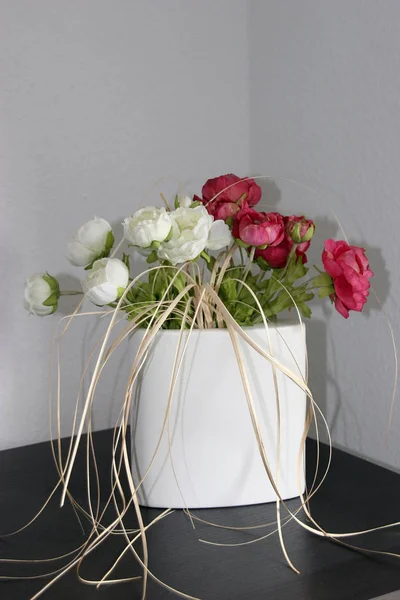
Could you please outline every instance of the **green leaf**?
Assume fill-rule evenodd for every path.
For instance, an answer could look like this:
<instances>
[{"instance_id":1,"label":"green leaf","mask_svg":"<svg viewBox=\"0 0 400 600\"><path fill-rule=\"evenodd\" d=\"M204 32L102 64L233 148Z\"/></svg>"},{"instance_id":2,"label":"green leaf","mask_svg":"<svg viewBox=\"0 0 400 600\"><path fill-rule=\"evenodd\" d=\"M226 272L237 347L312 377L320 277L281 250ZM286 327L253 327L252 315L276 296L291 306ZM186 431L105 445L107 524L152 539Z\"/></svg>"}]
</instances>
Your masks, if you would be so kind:
<instances>
[{"instance_id":1,"label":"green leaf","mask_svg":"<svg viewBox=\"0 0 400 600\"><path fill-rule=\"evenodd\" d=\"M246 249L250 247L250 246L251 245L247 244L238 238L235 238L235 241L238 246Z\"/></svg>"},{"instance_id":2,"label":"green leaf","mask_svg":"<svg viewBox=\"0 0 400 600\"><path fill-rule=\"evenodd\" d=\"M178 292L179 294L185 288L187 284L187 280L182 272L181 272L174 278L173 282L173 286Z\"/></svg>"},{"instance_id":3,"label":"green leaf","mask_svg":"<svg viewBox=\"0 0 400 600\"><path fill-rule=\"evenodd\" d=\"M175 196L174 204L174 208L177 209L181 206L180 205L178 195Z\"/></svg>"},{"instance_id":4,"label":"green leaf","mask_svg":"<svg viewBox=\"0 0 400 600\"><path fill-rule=\"evenodd\" d=\"M52 292L52 293L57 294L57 297L59 297L60 293L58 280L47 272L42 277L42 278L49 286Z\"/></svg>"},{"instance_id":5,"label":"green leaf","mask_svg":"<svg viewBox=\"0 0 400 600\"><path fill-rule=\"evenodd\" d=\"M52 293L43 303L44 306L49 306L47 307L54 306L56 307L58 303L58 297L60 296L55 293Z\"/></svg>"},{"instance_id":6,"label":"green leaf","mask_svg":"<svg viewBox=\"0 0 400 600\"><path fill-rule=\"evenodd\" d=\"M210 257L207 252L203 251L200 253L200 257L202 257L208 264L210 261Z\"/></svg>"},{"instance_id":7,"label":"green leaf","mask_svg":"<svg viewBox=\"0 0 400 600\"><path fill-rule=\"evenodd\" d=\"M257 256L256 262L260 268L261 269L264 271L267 271L271 269L266 260L260 256L258 258Z\"/></svg>"},{"instance_id":8,"label":"green leaf","mask_svg":"<svg viewBox=\"0 0 400 600\"><path fill-rule=\"evenodd\" d=\"M140 303L143 302L147 302L152 301L157 299L153 293L152 285L148 282L138 282L133 290L134 302Z\"/></svg>"},{"instance_id":9,"label":"green leaf","mask_svg":"<svg viewBox=\"0 0 400 600\"><path fill-rule=\"evenodd\" d=\"M123 253L122 256L122 261L127 267L129 271L130 269L130 255Z\"/></svg>"},{"instance_id":10,"label":"green leaf","mask_svg":"<svg viewBox=\"0 0 400 600\"><path fill-rule=\"evenodd\" d=\"M307 274L308 268L304 266L301 258L299 259L294 255L292 259L289 263L287 267L287 272L286 279L288 283L293 283Z\"/></svg>"},{"instance_id":11,"label":"green leaf","mask_svg":"<svg viewBox=\"0 0 400 600\"><path fill-rule=\"evenodd\" d=\"M173 232L173 228L171 227L169 232L167 236L164 241L164 242L168 242L172 238Z\"/></svg>"},{"instance_id":12,"label":"green leaf","mask_svg":"<svg viewBox=\"0 0 400 600\"><path fill-rule=\"evenodd\" d=\"M322 299L334 293L334 289L333 285L330 286L320 287L318 291L318 295L320 299Z\"/></svg>"},{"instance_id":13,"label":"green leaf","mask_svg":"<svg viewBox=\"0 0 400 600\"><path fill-rule=\"evenodd\" d=\"M203 205L202 202L198 201L195 201L190 204L189 208L195 208L195 207Z\"/></svg>"},{"instance_id":14,"label":"green leaf","mask_svg":"<svg viewBox=\"0 0 400 600\"><path fill-rule=\"evenodd\" d=\"M333 281L331 277L328 273L323 273L314 278L313 282L314 286L319 287L333 286Z\"/></svg>"},{"instance_id":15,"label":"green leaf","mask_svg":"<svg viewBox=\"0 0 400 600\"><path fill-rule=\"evenodd\" d=\"M124 293L126 288L120 287L117 288L118 296L116 297L120 298L123 294Z\"/></svg>"},{"instance_id":16,"label":"green leaf","mask_svg":"<svg viewBox=\"0 0 400 600\"><path fill-rule=\"evenodd\" d=\"M240 267L229 267L226 271L226 273L224 279L241 279L244 271L244 269Z\"/></svg>"},{"instance_id":17,"label":"green leaf","mask_svg":"<svg viewBox=\"0 0 400 600\"><path fill-rule=\"evenodd\" d=\"M155 297L160 299L163 295L167 286L167 278L166 273L163 269L162 271L158 270L150 271L149 278L150 288L152 293Z\"/></svg>"},{"instance_id":18,"label":"green leaf","mask_svg":"<svg viewBox=\"0 0 400 600\"><path fill-rule=\"evenodd\" d=\"M266 278L265 278L260 281L257 280L256 282L256 286L258 290L267 290L269 286L270 279Z\"/></svg>"},{"instance_id":19,"label":"green leaf","mask_svg":"<svg viewBox=\"0 0 400 600\"><path fill-rule=\"evenodd\" d=\"M112 230L110 230L107 235L105 245L104 254L103 252L103 257L105 257L109 256L110 251L114 244L115 239Z\"/></svg>"},{"instance_id":20,"label":"green leaf","mask_svg":"<svg viewBox=\"0 0 400 600\"><path fill-rule=\"evenodd\" d=\"M308 305L304 303L300 303L299 305L298 303L298 308L299 308L301 313L304 318L310 318L312 313L312 312Z\"/></svg>"},{"instance_id":21,"label":"green leaf","mask_svg":"<svg viewBox=\"0 0 400 600\"><path fill-rule=\"evenodd\" d=\"M131 287L126 296L126 298L127 302L132 303L136 302L135 301L134 289L133 291Z\"/></svg>"},{"instance_id":22,"label":"green leaf","mask_svg":"<svg viewBox=\"0 0 400 600\"><path fill-rule=\"evenodd\" d=\"M213 271L216 260L215 257L214 257L210 255L209 257L209 261L207 262L207 266L210 272L212 272Z\"/></svg>"},{"instance_id":23,"label":"green leaf","mask_svg":"<svg viewBox=\"0 0 400 600\"><path fill-rule=\"evenodd\" d=\"M220 294L222 299L226 302L233 301L237 300L237 287L236 282L231 279L227 279L222 282L220 289Z\"/></svg>"},{"instance_id":24,"label":"green leaf","mask_svg":"<svg viewBox=\"0 0 400 600\"><path fill-rule=\"evenodd\" d=\"M282 286L280 282L280 277L279 275L275 276L275 272L273 277L272 275L268 281L268 293L271 297L278 291L282 291Z\"/></svg>"},{"instance_id":25,"label":"green leaf","mask_svg":"<svg viewBox=\"0 0 400 600\"><path fill-rule=\"evenodd\" d=\"M254 312L253 307L244 305L244 304L231 303L228 308L235 319L240 326L251 326L251 318Z\"/></svg>"},{"instance_id":26,"label":"green leaf","mask_svg":"<svg viewBox=\"0 0 400 600\"><path fill-rule=\"evenodd\" d=\"M234 221L233 217L232 216L228 216L225 220L225 223L231 228L232 228Z\"/></svg>"},{"instance_id":27,"label":"green leaf","mask_svg":"<svg viewBox=\"0 0 400 600\"><path fill-rule=\"evenodd\" d=\"M316 267L318 266L314 264L313 266L319 273L323 274L325 272L323 271L318 267Z\"/></svg>"},{"instance_id":28,"label":"green leaf","mask_svg":"<svg viewBox=\"0 0 400 600\"><path fill-rule=\"evenodd\" d=\"M299 294L294 294L293 297L297 305L304 302L307 302L313 299L314 297L314 293L310 292L303 292Z\"/></svg>"},{"instance_id":29,"label":"green leaf","mask_svg":"<svg viewBox=\"0 0 400 600\"><path fill-rule=\"evenodd\" d=\"M157 253L154 249L148 257L147 257L146 261L149 265L150 264L157 261L158 259Z\"/></svg>"}]
</instances>

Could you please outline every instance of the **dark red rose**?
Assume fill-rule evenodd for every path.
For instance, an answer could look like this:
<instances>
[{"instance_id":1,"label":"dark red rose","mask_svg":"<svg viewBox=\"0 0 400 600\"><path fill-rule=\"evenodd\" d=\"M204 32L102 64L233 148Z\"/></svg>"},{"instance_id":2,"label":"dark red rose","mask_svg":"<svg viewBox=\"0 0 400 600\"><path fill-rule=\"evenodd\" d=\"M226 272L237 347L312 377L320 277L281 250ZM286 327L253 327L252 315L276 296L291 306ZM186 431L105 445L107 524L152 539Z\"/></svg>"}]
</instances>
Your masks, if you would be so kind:
<instances>
[{"instance_id":1,"label":"dark red rose","mask_svg":"<svg viewBox=\"0 0 400 600\"><path fill-rule=\"evenodd\" d=\"M225 220L229 217L233 217L244 205L253 206L257 204L261 197L261 188L255 183L253 179L244 179L232 174L227 174L208 180L204 185L202 189L202 198L195 195L193 200L202 202L209 212L216 220L220 219Z\"/></svg>"},{"instance_id":2,"label":"dark red rose","mask_svg":"<svg viewBox=\"0 0 400 600\"><path fill-rule=\"evenodd\" d=\"M255 253L255 258L261 257L267 262L270 267L275 268L283 268L286 266L288 258L293 246L293 242L290 237L286 237L276 246L272 246L268 247L263 250L257 249Z\"/></svg>"}]
</instances>

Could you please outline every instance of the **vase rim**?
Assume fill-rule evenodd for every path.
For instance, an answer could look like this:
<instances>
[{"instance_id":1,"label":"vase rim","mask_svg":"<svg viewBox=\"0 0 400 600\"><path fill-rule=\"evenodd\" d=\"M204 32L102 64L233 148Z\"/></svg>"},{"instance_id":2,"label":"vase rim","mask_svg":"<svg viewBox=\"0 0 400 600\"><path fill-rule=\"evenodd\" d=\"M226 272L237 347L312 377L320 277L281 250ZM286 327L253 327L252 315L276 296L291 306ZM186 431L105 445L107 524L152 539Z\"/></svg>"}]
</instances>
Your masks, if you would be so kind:
<instances>
[{"instance_id":1,"label":"vase rim","mask_svg":"<svg viewBox=\"0 0 400 600\"><path fill-rule=\"evenodd\" d=\"M298 321L292 320L286 319L288 320L283 320L273 323L268 324L271 329L289 328L290 327L298 329L306 325ZM211 332L223 332L228 333L227 328L219 328L216 327L212 328L203 328L205 329L193 328L190 334L206 333L211 334ZM261 331L265 331L265 328L263 324L259 324L252 326L245 326L241 328L245 331L253 331L257 330ZM180 335L181 331L180 329L160 329L157 333L169 334L175 336ZM138 328L137 332L138 331L142 331L146 328ZM184 332L188 332L189 330L185 328Z\"/></svg>"}]
</instances>

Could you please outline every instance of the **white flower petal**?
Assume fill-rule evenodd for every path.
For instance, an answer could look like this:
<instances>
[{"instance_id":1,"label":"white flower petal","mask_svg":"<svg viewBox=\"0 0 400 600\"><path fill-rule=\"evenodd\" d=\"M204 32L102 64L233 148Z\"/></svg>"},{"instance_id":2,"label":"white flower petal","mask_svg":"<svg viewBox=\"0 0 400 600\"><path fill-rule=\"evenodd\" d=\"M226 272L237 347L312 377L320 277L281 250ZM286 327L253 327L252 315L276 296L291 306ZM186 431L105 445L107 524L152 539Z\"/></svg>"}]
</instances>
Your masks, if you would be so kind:
<instances>
[{"instance_id":1,"label":"white flower petal","mask_svg":"<svg viewBox=\"0 0 400 600\"><path fill-rule=\"evenodd\" d=\"M75 234L68 244L66 258L75 266L86 266L91 263L105 251L107 238L110 231L112 231L111 225L105 220L101 218L96 217L85 223Z\"/></svg>"},{"instance_id":2,"label":"white flower petal","mask_svg":"<svg viewBox=\"0 0 400 600\"><path fill-rule=\"evenodd\" d=\"M102 306L113 302L117 299L118 293L117 288L112 284L108 282L104 282L97 285L89 289L86 293L86 297L92 302L97 305Z\"/></svg>"},{"instance_id":3,"label":"white flower petal","mask_svg":"<svg viewBox=\"0 0 400 600\"><path fill-rule=\"evenodd\" d=\"M77 266L85 266L89 264L95 260L99 253L88 248L78 241L72 240L67 244L67 252L66 257L72 265Z\"/></svg>"},{"instance_id":4,"label":"white flower petal","mask_svg":"<svg viewBox=\"0 0 400 600\"><path fill-rule=\"evenodd\" d=\"M151 206L140 209L132 216L125 219L123 223L124 229L124 235L128 242L140 248L147 248L154 242L163 242L168 236L171 230L172 222L170 215L165 208L156 208Z\"/></svg>"},{"instance_id":5,"label":"white flower petal","mask_svg":"<svg viewBox=\"0 0 400 600\"><path fill-rule=\"evenodd\" d=\"M218 250L231 244L233 238L230 230L228 225L222 220L217 220L213 222L210 230L206 248L210 250Z\"/></svg>"},{"instance_id":6,"label":"white flower petal","mask_svg":"<svg viewBox=\"0 0 400 600\"><path fill-rule=\"evenodd\" d=\"M82 226L77 233L77 237L81 244L95 251L99 254L104 250L106 239L108 234L111 230L111 225L106 220L96 217L94 219L89 221Z\"/></svg>"},{"instance_id":7,"label":"white flower petal","mask_svg":"<svg viewBox=\"0 0 400 600\"><path fill-rule=\"evenodd\" d=\"M29 313L38 316L45 316L51 314L53 311L53 306L44 306L43 304L50 296L52 292L50 285L43 279L44 273L37 273L28 278L25 283L24 296L24 308L29 311Z\"/></svg>"},{"instance_id":8,"label":"white flower petal","mask_svg":"<svg viewBox=\"0 0 400 600\"><path fill-rule=\"evenodd\" d=\"M196 259L205 248L208 238L213 219L202 205L194 208L181 207L170 213L171 218L173 222L172 233L170 240L161 244L158 250L158 256L160 259L167 260L174 265Z\"/></svg>"},{"instance_id":9,"label":"white flower petal","mask_svg":"<svg viewBox=\"0 0 400 600\"><path fill-rule=\"evenodd\" d=\"M114 258L105 258L96 261L91 269L82 283L82 287L85 293L87 298L97 305L101 306L115 301L118 297L119 290L127 287L129 280L129 271L127 267L121 260Z\"/></svg>"}]
</instances>

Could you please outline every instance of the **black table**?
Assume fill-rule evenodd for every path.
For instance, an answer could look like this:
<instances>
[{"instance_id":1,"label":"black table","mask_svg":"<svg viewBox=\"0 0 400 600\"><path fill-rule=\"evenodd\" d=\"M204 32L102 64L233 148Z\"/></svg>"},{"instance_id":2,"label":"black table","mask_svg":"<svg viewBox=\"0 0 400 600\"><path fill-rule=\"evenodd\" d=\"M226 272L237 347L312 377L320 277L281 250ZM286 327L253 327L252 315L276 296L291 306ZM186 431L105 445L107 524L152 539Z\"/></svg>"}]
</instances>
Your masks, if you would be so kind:
<instances>
[{"instance_id":1,"label":"black table","mask_svg":"<svg viewBox=\"0 0 400 600\"><path fill-rule=\"evenodd\" d=\"M251 540L256 534L211 528L198 522L194 531L187 516L181 511L175 511L149 531L150 567L156 576L184 592L205 600L260 600L265 598L298 600L369 599L400 589L400 561L394 558L376 557L361 554L312 535L292 522L284 530L285 542L291 559L302 574L296 575L287 567L276 534L259 543L244 546L223 548L200 543L199 538L226 543ZM392 472L335 449L332 464L327 480L311 502L312 514L327 531L354 531L400 520L400 476ZM5 533L18 528L33 516L51 491L56 479L56 473L48 442L0 452L0 532ZM84 542L85 538L70 505L59 509L60 493L56 494L39 519L17 536L0 538L0 557L5 558L48 558L68 552ZM100 589L80 583L73 569L44 594L42 598L73 599L134 600L141 597L139 582L133 582L104 587ZM197 510L194 514L209 521L236 526L258 525L275 519L275 506L269 504L241 508ZM82 576L99 580L113 563L123 546L121 540L114 536L88 558L82 569ZM48 580L0 581L0 599L5 600L29 600ZM400 527L348 540L366 547L400 552ZM95 433L96 450L101 466L101 485L108 486L111 440L111 431ZM57 563L26 565L0 564L0 574L24 576L46 572L61 565ZM84 504L86 492L84 454L80 452L71 483L73 495ZM116 576L132 576L140 572L129 553L116 570ZM152 600L177 597L149 580L147 599ZM312 473L315 459L315 442L307 440L307 474ZM144 517L147 522L159 512L154 510L144 510ZM327 448L322 446L322 459L326 461ZM299 502L292 500L288 505L294 509ZM135 527L135 517L132 513L131 523Z\"/></svg>"}]
</instances>

